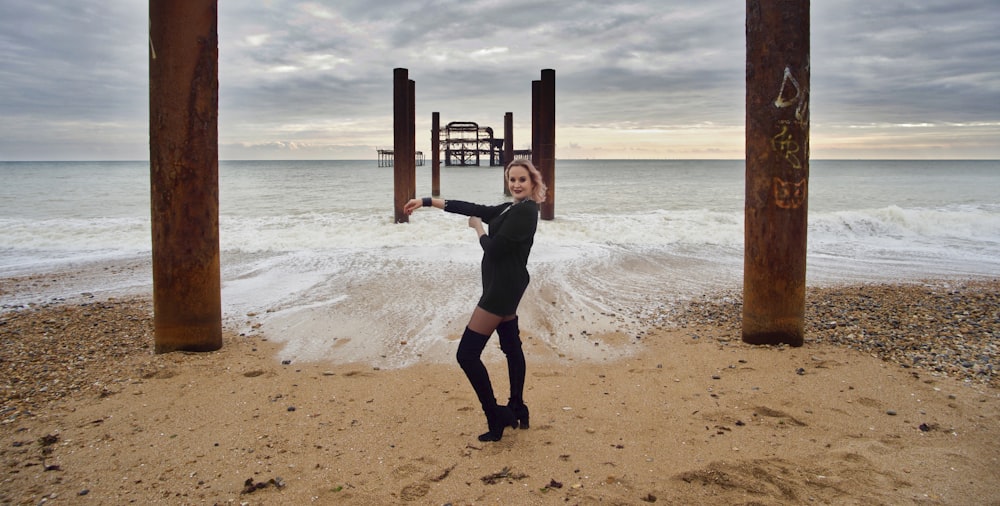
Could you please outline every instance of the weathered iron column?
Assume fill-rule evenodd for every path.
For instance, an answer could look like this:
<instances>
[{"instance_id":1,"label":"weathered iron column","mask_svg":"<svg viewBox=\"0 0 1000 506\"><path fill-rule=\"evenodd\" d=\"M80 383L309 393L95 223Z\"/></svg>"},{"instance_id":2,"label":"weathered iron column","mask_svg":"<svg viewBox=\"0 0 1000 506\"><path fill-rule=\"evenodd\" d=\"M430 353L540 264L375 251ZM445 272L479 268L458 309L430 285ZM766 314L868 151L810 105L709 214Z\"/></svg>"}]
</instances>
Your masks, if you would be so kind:
<instances>
[{"instance_id":1,"label":"weathered iron column","mask_svg":"<svg viewBox=\"0 0 1000 506\"><path fill-rule=\"evenodd\" d=\"M410 135L409 120L409 89L408 70L404 68L394 68L394 162L393 166L394 180L394 211L396 223L408 223L408 217L403 210L404 205L409 199L409 177L407 173L408 164L407 160L409 151L407 139Z\"/></svg>"},{"instance_id":2,"label":"weathered iron column","mask_svg":"<svg viewBox=\"0 0 1000 506\"><path fill-rule=\"evenodd\" d=\"M504 148L503 161L502 165L506 168L513 160L513 112L506 112L504 118ZM503 184L503 191L506 196L510 196L511 194L504 174L505 170L501 172L504 179Z\"/></svg>"},{"instance_id":3,"label":"weathered iron column","mask_svg":"<svg viewBox=\"0 0 1000 506\"><path fill-rule=\"evenodd\" d=\"M222 347L220 260L218 205L218 57L217 0L163 1L150 0L148 5L150 38L149 53L150 160L154 343L155 353L178 351L213 351Z\"/></svg>"},{"instance_id":4,"label":"weathered iron column","mask_svg":"<svg viewBox=\"0 0 1000 506\"><path fill-rule=\"evenodd\" d=\"M432 134L431 139L432 159L431 163L432 175L432 196L436 197L440 195L440 112L432 112Z\"/></svg>"},{"instance_id":5,"label":"weathered iron column","mask_svg":"<svg viewBox=\"0 0 1000 506\"><path fill-rule=\"evenodd\" d=\"M415 114L415 82L412 80L408 80L408 116L407 120L408 126L407 147L407 171L409 190L409 199L415 198L416 194L416 143Z\"/></svg>"},{"instance_id":6,"label":"weathered iron column","mask_svg":"<svg viewBox=\"0 0 1000 506\"><path fill-rule=\"evenodd\" d=\"M540 168L540 136L541 126L539 120L539 107L541 91L541 80L533 80L531 88L531 98L532 104L531 109L532 113L531 122L532 127L531 148L531 162L536 168Z\"/></svg>"},{"instance_id":7,"label":"weathered iron column","mask_svg":"<svg viewBox=\"0 0 1000 506\"><path fill-rule=\"evenodd\" d=\"M555 188L555 115L556 111L555 102L555 69L545 69L541 71L539 110L539 122L540 126L539 139L539 169L547 186L546 200L540 206L540 218L544 220L554 220Z\"/></svg>"},{"instance_id":8,"label":"weathered iron column","mask_svg":"<svg viewBox=\"0 0 1000 506\"><path fill-rule=\"evenodd\" d=\"M810 17L810 0L747 0L746 27L747 51L746 80L746 178L744 290L742 333L743 341L753 344L784 344L802 346L804 338L804 330L809 159Z\"/></svg>"}]
</instances>

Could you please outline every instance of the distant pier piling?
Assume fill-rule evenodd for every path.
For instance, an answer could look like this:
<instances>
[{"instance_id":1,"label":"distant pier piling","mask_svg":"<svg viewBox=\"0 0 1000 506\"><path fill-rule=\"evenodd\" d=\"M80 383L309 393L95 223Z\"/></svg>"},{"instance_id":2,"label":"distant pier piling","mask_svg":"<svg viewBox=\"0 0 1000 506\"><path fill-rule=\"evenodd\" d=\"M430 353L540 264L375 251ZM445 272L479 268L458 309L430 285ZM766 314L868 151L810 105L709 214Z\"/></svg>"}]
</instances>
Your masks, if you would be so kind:
<instances>
[{"instance_id":1,"label":"distant pier piling","mask_svg":"<svg viewBox=\"0 0 1000 506\"><path fill-rule=\"evenodd\" d=\"M804 339L807 218L809 162L810 17L809 0L747 0L746 9L746 157L745 244L742 339L749 344L784 344L802 346Z\"/></svg>"},{"instance_id":2,"label":"distant pier piling","mask_svg":"<svg viewBox=\"0 0 1000 506\"><path fill-rule=\"evenodd\" d=\"M440 196L440 112L432 112L432 134L431 138L432 154L431 168L432 176L432 196L436 197Z\"/></svg>"},{"instance_id":3,"label":"distant pier piling","mask_svg":"<svg viewBox=\"0 0 1000 506\"><path fill-rule=\"evenodd\" d=\"M406 152L408 168L406 172L408 189L408 200L416 197L416 140L415 117L415 81L408 78L407 117L408 133L406 141L407 150Z\"/></svg>"},{"instance_id":4,"label":"distant pier piling","mask_svg":"<svg viewBox=\"0 0 1000 506\"><path fill-rule=\"evenodd\" d=\"M222 348L218 183L218 0L160 1L150 0L148 4L149 24L149 90L151 213L154 328L154 351L159 354L174 351L212 351Z\"/></svg>"},{"instance_id":5,"label":"distant pier piling","mask_svg":"<svg viewBox=\"0 0 1000 506\"><path fill-rule=\"evenodd\" d=\"M542 175L547 186L546 201L540 204L540 218L544 220L554 220L555 196L555 104L555 69L543 69L541 73L541 78L538 82L537 88L538 100L535 100L535 86L533 81L533 109L537 107L537 112L533 112L533 117L537 117L538 134L537 144L533 144L532 152L539 152L536 165ZM533 125L533 140L535 129Z\"/></svg>"},{"instance_id":6,"label":"distant pier piling","mask_svg":"<svg viewBox=\"0 0 1000 506\"><path fill-rule=\"evenodd\" d=\"M411 123L412 116L410 103L413 89L411 82L408 78L408 70L404 68L395 68L394 73L393 100L394 104L394 145L393 152L399 156L394 156L393 170L394 176L394 215L396 223L408 223L408 218L403 209L406 202L411 198L411 180L413 176L413 151L411 147L414 129Z\"/></svg>"},{"instance_id":7,"label":"distant pier piling","mask_svg":"<svg viewBox=\"0 0 1000 506\"><path fill-rule=\"evenodd\" d=\"M540 144L540 137L539 108L541 80L533 80L531 86L531 148L530 159L532 163L536 168L540 167L540 158L541 151L537 148Z\"/></svg>"},{"instance_id":8,"label":"distant pier piling","mask_svg":"<svg viewBox=\"0 0 1000 506\"><path fill-rule=\"evenodd\" d=\"M513 138L513 112L506 112L504 118L504 140L503 161L502 165L506 167L514 160ZM502 171L503 183L503 191L506 196L510 196L511 193L506 180L506 170Z\"/></svg>"}]
</instances>

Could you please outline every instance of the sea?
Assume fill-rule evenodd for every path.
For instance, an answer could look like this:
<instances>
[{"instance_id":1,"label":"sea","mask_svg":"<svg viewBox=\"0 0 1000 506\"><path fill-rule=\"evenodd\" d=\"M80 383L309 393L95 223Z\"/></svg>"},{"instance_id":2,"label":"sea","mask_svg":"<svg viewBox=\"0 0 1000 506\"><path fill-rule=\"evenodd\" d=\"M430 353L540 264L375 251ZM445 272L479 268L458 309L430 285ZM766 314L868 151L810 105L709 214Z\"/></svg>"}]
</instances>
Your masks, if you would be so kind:
<instances>
[{"instance_id":1,"label":"sea","mask_svg":"<svg viewBox=\"0 0 1000 506\"><path fill-rule=\"evenodd\" d=\"M219 196L223 326L243 335L256 333L283 344L283 359L370 363L380 367L403 367L419 361L452 361L455 346L480 294L479 264L482 251L465 217L431 209L417 210L407 223L394 224L392 168L378 167L376 161L221 161ZM652 319L695 299L732 297L743 289L745 163L741 160L556 160L554 220L541 220L529 262L532 280L519 311L523 334L564 357L588 359L629 352L629 346L596 346L594 341L610 333L636 338L663 321ZM808 189L807 286L1000 277L1000 161L811 160ZM82 162L0 162L0 283L0 311L16 311L32 304L152 294L149 162ZM501 167L444 167L440 169L441 197L488 204L505 201ZM417 197L431 194L431 168L417 166Z\"/></svg>"}]
</instances>

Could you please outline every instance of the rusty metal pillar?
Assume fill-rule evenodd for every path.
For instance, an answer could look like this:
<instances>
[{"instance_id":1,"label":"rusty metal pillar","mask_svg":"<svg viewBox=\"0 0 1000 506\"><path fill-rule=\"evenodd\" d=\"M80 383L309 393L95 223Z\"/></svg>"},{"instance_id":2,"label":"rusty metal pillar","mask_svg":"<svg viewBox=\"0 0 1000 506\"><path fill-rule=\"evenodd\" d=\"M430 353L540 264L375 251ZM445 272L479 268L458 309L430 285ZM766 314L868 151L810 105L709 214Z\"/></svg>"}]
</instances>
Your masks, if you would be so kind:
<instances>
[{"instance_id":1,"label":"rusty metal pillar","mask_svg":"<svg viewBox=\"0 0 1000 506\"><path fill-rule=\"evenodd\" d=\"M540 137L541 126L539 122L539 111L541 80L533 80L531 89L532 111L531 126L532 124L531 151L531 162L537 169L540 165L540 151L539 147L540 143Z\"/></svg>"},{"instance_id":2,"label":"rusty metal pillar","mask_svg":"<svg viewBox=\"0 0 1000 506\"><path fill-rule=\"evenodd\" d=\"M409 199L415 198L416 194L416 151L415 108L415 82L412 80L408 80L408 116L407 120L408 124L407 149L407 171L409 190Z\"/></svg>"},{"instance_id":3,"label":"rusty metal pillar","mask_svg":"<svg viewBox=\"0 0 1000 506\"><path fill-rule=\"evenodd\" d=\"M409 89L408 70L404 68L394 68L394 75L394 162L393 166L394 180L394 214L396 223L408 223L408 217L403 210L404 205L409 199L409 178L407 174L408 163L406 163L408 148L407 138L410 134L409 123L409 107L408 103Z\"/></svg>"},{"instance_id":4,"label":"rusty metal pillar","mask_svg":"<svg viewBox=\"0 0 1000 506\"><path fill-rule=\"evenodd\" d=\"M540 206L540 218L544 220L552 220L555 216L554 210L555 198L555 124L556 120L555 93L555 69L543 69L541 73L539 109L539 121L540 127L539 146L540 150L538 167L547 186L546 200Z\"/></svg>"},{"instance_id":5,"label":"rusty metal pillar","mask_svg":"<svg viewBox=\"0 0 1000 506\"><path fill-rule=\"evenodd\" d=\"M504 118L504 144L503 161L502 166L507 167L513 160L513 112L506 112ZM501 171L504 179L503 186L504 193L507 197L511 195L506 179L505 172L505 171Z\"/></svg>"},{"instance_id":6,"label":"rusty metal pillar","mask_svg":"<svg viewBox=\"0 0 1000 506\"><path fill-rule=\"evenodd\" d=\"M217 0L165 1L150 0L148 7L150 37L149 54L150 161L152 254L154 325L154 349L157 354L175 351L212 351L222 348L220 258L218 215L218 59Z\"/></svg>"},{"instance_id":7,"label":"rusty metal pillar","mask_svg":"<svg viewBox=\"0 0 1000 506\"><path fill-rule=\"evenodd\" d=\"M784 344L802 346L804 338L808 179L809 171L810 7L809 0L747 0L746 25L747 52L746 81L746 169L744 295L742 327L742 341L752 344Z\"/></svg>"},{"instance_id":8,"label":"rusty metal pillar","mask_svg":"<svg viewBox=\"0 0 1000 506\"><path fill-rule=\"evenodd\" d=\"M431 139L432 159L431 163L432 175L432 196L436 197L440 195L440 112L432 112L432 134Z\"/></svg>"}]
</instances>

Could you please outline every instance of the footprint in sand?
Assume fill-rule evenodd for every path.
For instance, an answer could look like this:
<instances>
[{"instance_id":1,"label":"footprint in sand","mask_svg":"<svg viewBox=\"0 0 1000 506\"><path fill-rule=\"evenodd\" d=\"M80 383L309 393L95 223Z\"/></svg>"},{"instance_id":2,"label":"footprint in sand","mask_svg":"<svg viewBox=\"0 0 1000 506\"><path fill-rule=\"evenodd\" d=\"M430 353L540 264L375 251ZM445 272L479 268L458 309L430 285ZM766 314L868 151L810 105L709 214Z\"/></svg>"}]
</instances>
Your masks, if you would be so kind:
<instances>
[{"instance_id":1,"label":"footprint in sand","mask_svg":"<svg viewBox=\"0 0 1000 506\"><path fill-rule=\"evenodd\" d=\"M765 406L759 406L755 409L755 413L762 416L773 418L778 418L786 420L789 424L797 426L807 426L807 424L782 411L772 409Z\"/></svg>"},{"instance_id":2,"label":"footprint in sand","mask_svg":"<svg viewBox=\"0 0 1000 506\"><path fill-rule=\"evenodd\" d=\"M865 397L861 397L856 400L857 403L863 406L873 408L880 408L881 404L878 400L870 398Z\"/></svg>"},{"instance_id":3,"label":"footprint in sand","mask_svg":"<svg viewBox=\"0 0 1000 506\"><path fill-rule=\"evenodd\" d=\"M430 486L425 483L416 483L405 486L401 491L400 496L401 499L408 502L417 500L427 495L430 490Z\"/></svg>"}]
</instances>

